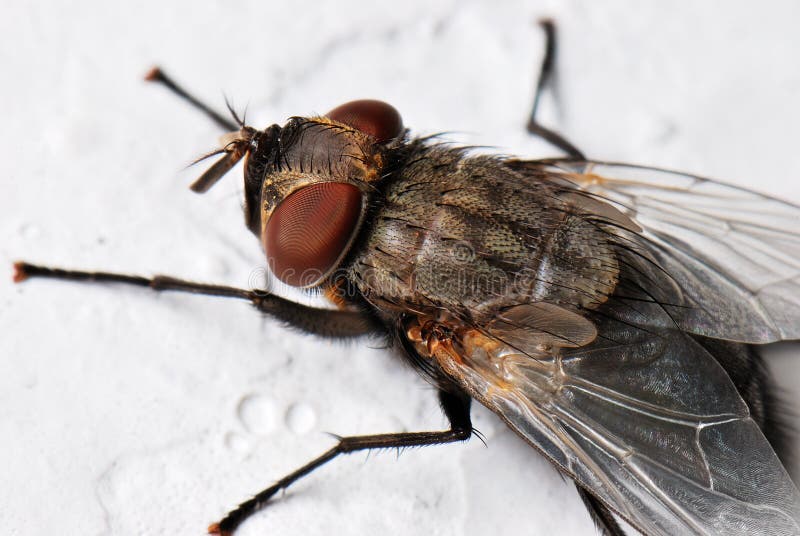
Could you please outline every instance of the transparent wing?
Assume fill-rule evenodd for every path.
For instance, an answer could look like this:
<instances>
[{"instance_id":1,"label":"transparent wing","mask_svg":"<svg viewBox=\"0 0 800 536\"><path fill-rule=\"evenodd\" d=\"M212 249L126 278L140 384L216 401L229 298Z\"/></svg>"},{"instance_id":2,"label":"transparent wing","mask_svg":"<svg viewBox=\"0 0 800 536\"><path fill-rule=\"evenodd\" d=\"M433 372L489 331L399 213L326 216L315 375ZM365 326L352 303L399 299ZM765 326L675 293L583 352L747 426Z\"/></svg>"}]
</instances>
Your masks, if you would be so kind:
<instances>
[{"instance_id":1,"label":"transparent wing","mask_svg":"<svg viewBox=\"0 0 800 536\"><path fill-rule=\"evenodd\" d=\"M601 336L587 347L555 349L551 354L527 355L478 329L467 330L459 341L461 353L439 351L434 356L444 371L565 472L646 535L704 534L745 535L757 534L800 535L800 494L761 432L722 367L691 337L677 328L640 329L610 315L594 318Z\"/></svg>"},{"instance_id":2,"label":"transparent wing","mask_svg":"<svg viewBox=\"0 0 800 536\"><path fill-rule=\"evenodd\" d=\"M524 353L535 352L538 347L542 345L569 347L583 346L593 341L598 334L595 325L584 317L559 306L542 302L511 306L501 311L497 315L486 327L486 331L495 338Z\"/></svg>"},{"instance_id":3,"label":"transparent wing","mask_svg":"<svg viewBox=\"0 0 800 536\"><path fill-rule=\"evenodd\" d=\"M554 180L561 180L591 197L608 202L642 228L639 234L655 263L672 277L683 290L686 304L695 311L684 317L680 328L703 335L753 343L800 339L800 207L757 193L694 176L651 168L609 163L557 161L543 162L510 161L508 165L519 172L548 170Z\"/></svg>"}]
</instances>

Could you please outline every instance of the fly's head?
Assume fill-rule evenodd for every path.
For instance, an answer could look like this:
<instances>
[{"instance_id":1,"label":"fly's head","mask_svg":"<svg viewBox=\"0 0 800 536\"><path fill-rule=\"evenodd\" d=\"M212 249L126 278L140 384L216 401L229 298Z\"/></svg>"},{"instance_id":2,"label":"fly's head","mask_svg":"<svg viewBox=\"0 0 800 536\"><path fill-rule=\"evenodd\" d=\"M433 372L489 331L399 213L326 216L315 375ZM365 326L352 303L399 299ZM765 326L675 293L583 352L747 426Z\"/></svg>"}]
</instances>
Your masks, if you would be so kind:
<instances>
[{"instance_id":1,"label":"fly's head","mask_svg":"<svg viewBox=\"0 0 800 536\"><path fill-rule=\"evenodd\" d=\"M240 160L244 159L245 218L248 228L260 238L270 267L277 278L289 285L302 288L318 287L328 281L351 247L364 220L370 196L375 189L375 183L385 175L392 148L403 144L405 131L399 113L391 106L381 101L359 100L339 106L324 116L291 118L284 126L273 125L260 131L242 124L239 131L225 135L222 140L224 156L191 186L194 191L204 192Z\"/></svg>"}]
</instances>

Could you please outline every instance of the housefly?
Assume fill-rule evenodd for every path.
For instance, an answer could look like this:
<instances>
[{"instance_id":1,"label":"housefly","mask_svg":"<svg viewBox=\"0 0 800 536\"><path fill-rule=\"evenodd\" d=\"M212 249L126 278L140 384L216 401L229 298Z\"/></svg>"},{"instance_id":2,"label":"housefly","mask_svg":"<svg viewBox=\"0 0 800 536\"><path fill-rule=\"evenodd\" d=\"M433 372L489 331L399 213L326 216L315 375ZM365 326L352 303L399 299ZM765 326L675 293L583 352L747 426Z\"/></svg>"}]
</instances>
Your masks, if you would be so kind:
<instances>
[{"instance_id":1,"label":"housefly","mask_svg":"<svg viewBox=\"0 0 800 536\"><path fill-rule=\"evenodd\" d=\"M220 157L191 187L204 193L240 161L244 163L245 224L261 242L274 277L293 287L320 290L336 307L327 310L302 305L265 291L195 283L164 276L148 277L58 269L17 262L15 280L37 276L117 283L244 299L264 313L302 331L336 339L381 334L438 388L440 404L450 424L449 430L343 437L333 448L245 502L208 530L226 535L279 492L343 452L464 441L471 437L470 400L477 400L500 416L513 430L573 480L597 526L606 534L623 534L615 514L645 534L800 534L800 494L780 460L788 454L765 367L754 347L775 341L800 339L800 208L753 192L690 175L630 165L592 161L562 136L537 123L537 102L550 77L555 49L555 26L546 21L547 48L528 129L568 153L564 159L529 160L477 154L427 138L412 137L394 107L371 99L346 103L323 116L296 117L258 131L234 115L234 123L198 102L158 69L149 74L197 106L228 131L214 155Z\"/></svg>"}]
</instances>

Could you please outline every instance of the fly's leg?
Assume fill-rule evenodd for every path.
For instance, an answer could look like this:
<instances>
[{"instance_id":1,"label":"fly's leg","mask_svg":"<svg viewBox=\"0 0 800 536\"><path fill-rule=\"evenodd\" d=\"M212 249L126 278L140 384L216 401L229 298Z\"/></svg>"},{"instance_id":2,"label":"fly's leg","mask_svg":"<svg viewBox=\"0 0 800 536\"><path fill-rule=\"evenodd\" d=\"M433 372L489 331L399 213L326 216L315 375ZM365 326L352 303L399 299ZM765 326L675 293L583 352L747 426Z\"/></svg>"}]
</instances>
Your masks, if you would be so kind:
<instances>
[{"instance_id":1,"label":"fly's leg","mask_svg":"<svg viewBox=\"0 0 800 536\"><path fill-rule=\"evenodd\" d=\"M601 536L627 536L619 525L610 510L594 496L580 485L575 483L578 492L591 517L599 531Z\"/></svg>"},{"instance_id":2,"label":"fly's leg","mask_svg":"<svg viewBox=\"0 0 800 536\"><path fill-rule=\"evenodd\" d=\"M558 133L540 124L536 118L542 94L552 83L555 64L557 46L556 37L556 27L552 20L545 19L539 22L544 30L546 39L545 52L541 65L532 106L527 125L527 131L531 134L542 138L551 144L560 149L576 160L586 160L585 155L570 142Z\"/></svg>"},{"instance_id":3,"label":"fly's leg","mask_svg":"<svg viewBox=\"0 0 800 536\"><path fill-rule=\"evenodd\" d=\"M223 116L195 97L179 85L158 67L153 67L145 76L145 80L159 83L200 111L227 132L237 131L244 125L231 108L229 103L228 108L234 118L235 122Z\"/></svg>"},{"instance_id":4,"label":"fly's leg","mask_svg":"<svg viewBox=\"0 0 800 536\"><path fill-rule=\"evenodd\" d=\"M336 446L300 468L279 480L274 484L238 506L220 521L209 526L209 533L224 536L229 536L245 519L264 506L274 495L341 454L345 454L363 450L400 448L441 444L466 440L472 435L472 428L470 414L470 398L462 393L456 393L440 390L439 395L440 404L450 423L450 429L445 431L385 434L347 437L341 438Z\"/></svg>"},{"instance_id":5,"label":"fly's leg","mask_svg":"<svg viewBox=\"0 0 800 536\"><path fill-rule=\"evenodd\" d=\"M108 283L120 283L149 288L155 291L173 291L220 297L236 298L248 301L259 310L301 331L330 338L350 338L368 334L385 332L384 326L367 312L320 309L299 304L264 291L243 289L221 285L197 283L162 275L158 275L151 278L126 274L69 270L34 265L18 261L14 266L14 281L18 283L34 277L41 277L83 282Z\"/></svg>"}]
</instances>

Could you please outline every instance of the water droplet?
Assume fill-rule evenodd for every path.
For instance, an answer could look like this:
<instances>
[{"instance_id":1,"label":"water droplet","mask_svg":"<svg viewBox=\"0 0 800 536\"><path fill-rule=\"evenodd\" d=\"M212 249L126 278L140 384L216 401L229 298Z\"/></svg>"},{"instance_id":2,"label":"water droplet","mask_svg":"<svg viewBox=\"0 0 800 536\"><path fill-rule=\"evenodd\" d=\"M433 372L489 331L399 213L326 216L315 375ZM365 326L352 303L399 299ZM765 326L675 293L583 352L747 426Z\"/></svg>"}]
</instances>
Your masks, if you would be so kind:
<instances>
[{"instance_id":1,"label":"water droplet","mask_svg":"<svg viewBox=\"0 0 800 536\"><path fill-rule=\"evenodd\" d=\"M32 239L36 238L40 236L41 232L40 228L36 225L31 223L24 223L18 229L19 233L23 238L28 239Z\"/></svg>"},{"instance_id":2,"label":"water droplet","mask_svg":"<svg viewBox=\"0 0 800 536\"><path fill-rule=\"evenodd\" d=\"M316 423L316 414L313 408L308 404L299 402L291 405L287 410L285 420L287 425L295 434L300 435L306 434L313 429Z\"/></svg>"},{"instance_id":3,"label":"water droplet","mask_svg":"<svg viewBox=\"0 0 800 536\"><path fill-rule=\"evenodd\" d=\"M235 432L228 432L224 439L226 447L238 453L243 454L249 451L251 446L250 442L247 438L240 434Z\"/></svg>"},{"instance_id":4,"label":"water droplet","mask_svg":"<svg viewBox=\"0 0 800 536\"><path fill-rule=\"evenodd\" d=\"M270 433L274 430L278 422L278 412L275 402L267 396L256 394L250 394L242 398L237 407L237 415L242 424L247 431L254 434L263 435Z\"/></svg>"}]
</instances>

